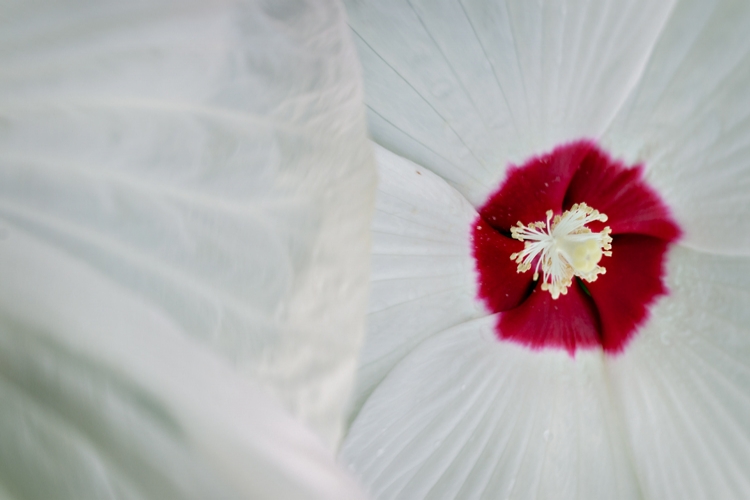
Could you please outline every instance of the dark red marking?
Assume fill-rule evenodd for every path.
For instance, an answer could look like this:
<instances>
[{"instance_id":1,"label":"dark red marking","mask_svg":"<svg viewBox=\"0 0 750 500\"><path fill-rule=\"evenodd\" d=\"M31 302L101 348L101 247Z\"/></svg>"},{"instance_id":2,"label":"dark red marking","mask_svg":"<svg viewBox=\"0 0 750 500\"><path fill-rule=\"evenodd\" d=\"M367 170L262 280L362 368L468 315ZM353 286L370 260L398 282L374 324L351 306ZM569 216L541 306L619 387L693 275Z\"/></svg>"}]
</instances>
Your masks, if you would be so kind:
<instances>
[{"instance_id":1,"label":"dark red marking","mask_svg":"<svg viewBox=\"0 0 750 500\"><path fill-rule=\"evenodd\" d=\"M516 308L508 310L499 316L497 333L500 338L514 341L534 349L549 347L565 349L572 355L580 348L591 348L601 345L600 328L596 308L591 300L579 286L571 286L566 295L562 295L554 301L549 293L537 285L526 301Z\"/></svg>"},{"instance_id":2,"label":"dark red marking","mask_svg":"<svg viewBox=\"0 0 750 500\"><path fill-rule=\"evenodd\" d=\"M529 293L532 285L532 273L517 273L517 264L510 259L510 255L523 249L524 243L500 233L480 217L473 228L474 254L476 261L482 263L482 269L478 277L485 302L492 311L504 311L515 307L525 299Z\"/></svg>"},{"instance_id":3,"label":"dark red marking","mask_svg":"<svg viewBox=\"0 0 750 500\"><path fill-rule=\"evenodd\" d=\"M622 350L638 326L648 318L648 308L660 295L664 295L667 291L662 279L664 257L669 244L666 240L643 235L627 234L613 237L613 256L606 259L606 274L600 275L596 281L586 284L597 307L602 328L602 346L607 352L614 353Z\"/></svg>"},{"instance_id":4,"label":"dark red marking","mask_svg":"<svg viewBox=\"0 0 750 500\"><path fill-rule=\"evenodd\" d=\"M597 148L590 151L577 170L567 190L565 201L566 208L575 203L584 202L608 216L608 221L600 224L609 226L612 230L612 235L627 233L649 235L668 241L674 241L680 234L680 229L673 221L668 208L661 200L659 196L642 178L643 168L639 165L628 169L622 162L612 160L607 154Z\"/></svg>"},{"instance_id":5,"label":"dark red marking","mask_svg":"<svg viewBox=\"0 0 750 500\"><path fill-rule=\"evenodd\" d=\"M510 166L504 182L480 209L473 228L474 254L478 275L480 297L491 311L498 313L497 334L499 338L516 342L534 349L561 348L574 355L576 350L600 347L609 354L622 352L639 327L648 317L649 306L667 291L663 283L664 260L669 244L679 238L681 231L657 193L644 181L642 165L629 167L613 159L593 142L584 140L558 147L550 153L533 158L520 167ZM606 224L588 225L595 231L607 224L613 230L612 257L604 257L601 263L608 271L596 281L585 284L586 290L577 282L557 301L532 280L532 271L519 274L509 255L523 248L523 243L510 238L510 227L520 220L523 224L544 220L546 211L551 209L558 214L582 201L610 217Z\"/></svg>"}]
</instances>

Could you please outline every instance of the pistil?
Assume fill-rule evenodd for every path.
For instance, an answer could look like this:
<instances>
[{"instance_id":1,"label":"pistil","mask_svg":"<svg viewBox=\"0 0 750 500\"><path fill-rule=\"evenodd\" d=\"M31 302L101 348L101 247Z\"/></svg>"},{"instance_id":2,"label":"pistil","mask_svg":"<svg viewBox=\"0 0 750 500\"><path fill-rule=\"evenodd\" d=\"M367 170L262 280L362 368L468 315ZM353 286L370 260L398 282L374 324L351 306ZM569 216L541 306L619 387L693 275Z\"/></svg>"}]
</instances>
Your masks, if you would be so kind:
<instances>
[{"instance_id":1,"label":"pistil","mask_svg":"<svg viewBox=\"0 0 750 500\"><path fill-rule=\"evenodd\" d=\"M529 271L534 266L534 280L538 280L540 269L542 273L542 290L549 291L554 300L565 294L576 276L588 282L596 281L598 275L606 272L605 267L598 265L603 256L611 256L611 231L608 226L599 232L593 232L586 225L595 221L606 222L608 217L583 203L574 205L560 215L553 215L552 209L546 212L546 221L531 222L528 226L520 222L511 228L512 238L526 242L523 250L510 256L511 260L517 263L517 272L521 273Z\"/></svg>"}]
</instances>

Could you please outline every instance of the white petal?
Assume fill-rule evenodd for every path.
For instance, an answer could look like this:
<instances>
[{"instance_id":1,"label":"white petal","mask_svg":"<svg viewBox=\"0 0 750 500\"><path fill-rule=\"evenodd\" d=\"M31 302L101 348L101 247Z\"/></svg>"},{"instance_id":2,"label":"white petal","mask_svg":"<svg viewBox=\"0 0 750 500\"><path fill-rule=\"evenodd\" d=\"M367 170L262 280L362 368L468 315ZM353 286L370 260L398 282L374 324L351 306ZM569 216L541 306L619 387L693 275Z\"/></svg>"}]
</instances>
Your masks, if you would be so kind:
<instances>
[{"instance_id":1,"label":"white petal","mask_svg":"<svg viewBox=\"0 0 750 500\"><path fill-rule=\"evenodd\" d=\"M614 408L610 403L602 352L579 353L575 359L560 351L533 352L510 343L495 340L493 316L460 325L422 343L394 369L366 403L345 440L342 456L376 498L391 499L446 498L476 499L513 498L636 498L637 488Z\"/></svg>"},{"instance_id":2,"label":"white petal","mask_svg":"<svg viewBox=\"0 0 750 500\"><path fill-rule=\"evenodd\" d=\"M567 140L601 135L636 84L673 2L628 1L547 3L531 2L487 2L483 0L394 0L372 1L348 0L347 7L363 64L370 125L375 140L389 149L433 170L450 182L476 206L495 188L509 162L521 162Z\"/></svg>"},{"instance_id":3,"label":"white petal","mask_svg":"<svg viewBox=\"0 0 750 500\"><path fill-rule=\"evenodd\" d=\"M750 60L750 5L745 2L690 0L678 4L662 33L642 78L605 137L605 143L619 154L624 154L632 161L644 161L648 169L648 178L666 199L686 232L685 243L695 248L727 254L750 255L750 221L746 216L750 209Z\"/></svg>"},{"instance_id":4,"label":"white petal","mask_svg":"<svg viewBox=\"0 0 750 500\"><path fill-rule=\"evenodd\" d=\"M750 358L750 259L712 256L683 248L677 248L670 254L669 265L671 296L660 301L653 312L653 318L622 355L608 364L614 397L618 398L634 464L644 497L666 499L703 498L744 499L750 490Z\"/></svg>"},{"instance_id":5,"label":"white petal","mask_svg":"<svg viewBox=\"0 0 750 500\"><path fill-rule=\"evenodd\" d=\"M283 411L277 403L250 384L220 357L193 341L158 304L147 302L111 279L105 272L91 268L63 250L51 247L46 240L12 227L0 243L0 484L1 492L10 498L49 498L77 500L91 498L277 499L281 498L340 499L360 498L355 485L341 473L318 437Z\"/></svg>"},{"instance_id":6,"label":"white petal","mask_svg":"<svg viewBox=\"0 0 750 500\"><path fill-rule=\"evenodd\" d=\"M265 6L253 2L91 1L5 3L0 21L0 218L11 234L29 234L52 247L58 247L164 312L179 328L179 332L207 346L248 376L258 378L331 444L336 442L363 329L368 272L369 222L374 196L375 173L366 136L356 56L342 7L332 2L274 2ZM2 245L16 245L13 236Z\"/></svg>"},{"instance_id":7,"label":"white petal","mask_svg":"<svg viewBox=\"0 0 750 500\"><path fill-rule=\"evenodd\" d=\"M380 147L375 147L380 179L374 220L372 286L367 324L368 332L364 346L355 397L355 412L363 401L399 360L426 338L445 329L486 313L477 299L474 260L471 253L470 230L477 213L464 197L433 173Z\"/></svg>"}]
</instances>

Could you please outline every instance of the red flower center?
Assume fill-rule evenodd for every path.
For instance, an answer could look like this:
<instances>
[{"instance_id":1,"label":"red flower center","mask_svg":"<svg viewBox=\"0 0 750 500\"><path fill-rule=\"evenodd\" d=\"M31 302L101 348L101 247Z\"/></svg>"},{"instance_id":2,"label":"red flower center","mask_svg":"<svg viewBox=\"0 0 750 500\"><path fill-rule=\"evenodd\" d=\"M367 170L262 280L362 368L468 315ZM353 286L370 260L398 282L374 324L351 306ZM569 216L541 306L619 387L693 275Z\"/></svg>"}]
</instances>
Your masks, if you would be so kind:
<instances>
[{"instance_id":1,"label":"red flower center","mask_svg":"<svg viewBox=\"0 0 750 500\"><path fill-rule=\"evenodd\" d=\"M682 234L658 194L650 188L642 177L642 166L628 167L612 158L591 141L579 141L556 148L548 154L533 158L520 167L510 166L505 181L480 209L473 227L474 254L478 275L480 297L491 311L499 314L496 329L499 338L516 342L534 349L563 348L573 355L577 349L600 347L609 354L620 353L648 315L648 307L666 291L663 281L663 266L667 247Z\"/></svg>"}]
</instances>

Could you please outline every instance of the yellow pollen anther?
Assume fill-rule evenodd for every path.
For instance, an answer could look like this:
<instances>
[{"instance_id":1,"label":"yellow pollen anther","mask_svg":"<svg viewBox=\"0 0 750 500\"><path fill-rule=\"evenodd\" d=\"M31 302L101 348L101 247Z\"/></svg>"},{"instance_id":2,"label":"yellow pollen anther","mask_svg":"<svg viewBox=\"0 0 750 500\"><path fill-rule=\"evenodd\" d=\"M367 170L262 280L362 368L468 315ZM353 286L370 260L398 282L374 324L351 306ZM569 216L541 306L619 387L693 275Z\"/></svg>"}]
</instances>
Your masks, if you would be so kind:
<instances>
[{"instance_id":1,"label":"yellow pollen anther","mask_svg":"<svg viewBox=\"0 0 750 500\"><path fill-rule=\"evenodd\" d=\"M562 214L553 217L552 209L546 212L546 221L533 222L526 226L519 221L511 230L512 238L525 242L523 251L510 255L511 260L518 264L517 271L521 273L530 270L536 259L533 279L538 280L540 267L543 274L542 290L549 291L553 299L566 294L575 275L589 282L595 281L598 275L606 273L606 269L598 264L603 256L611 256L611 231L608 226L599 232L593 232L585 225L594 221L606 222L608 217L583 203L574 205Z\"/></svg>"}]
</instances>

